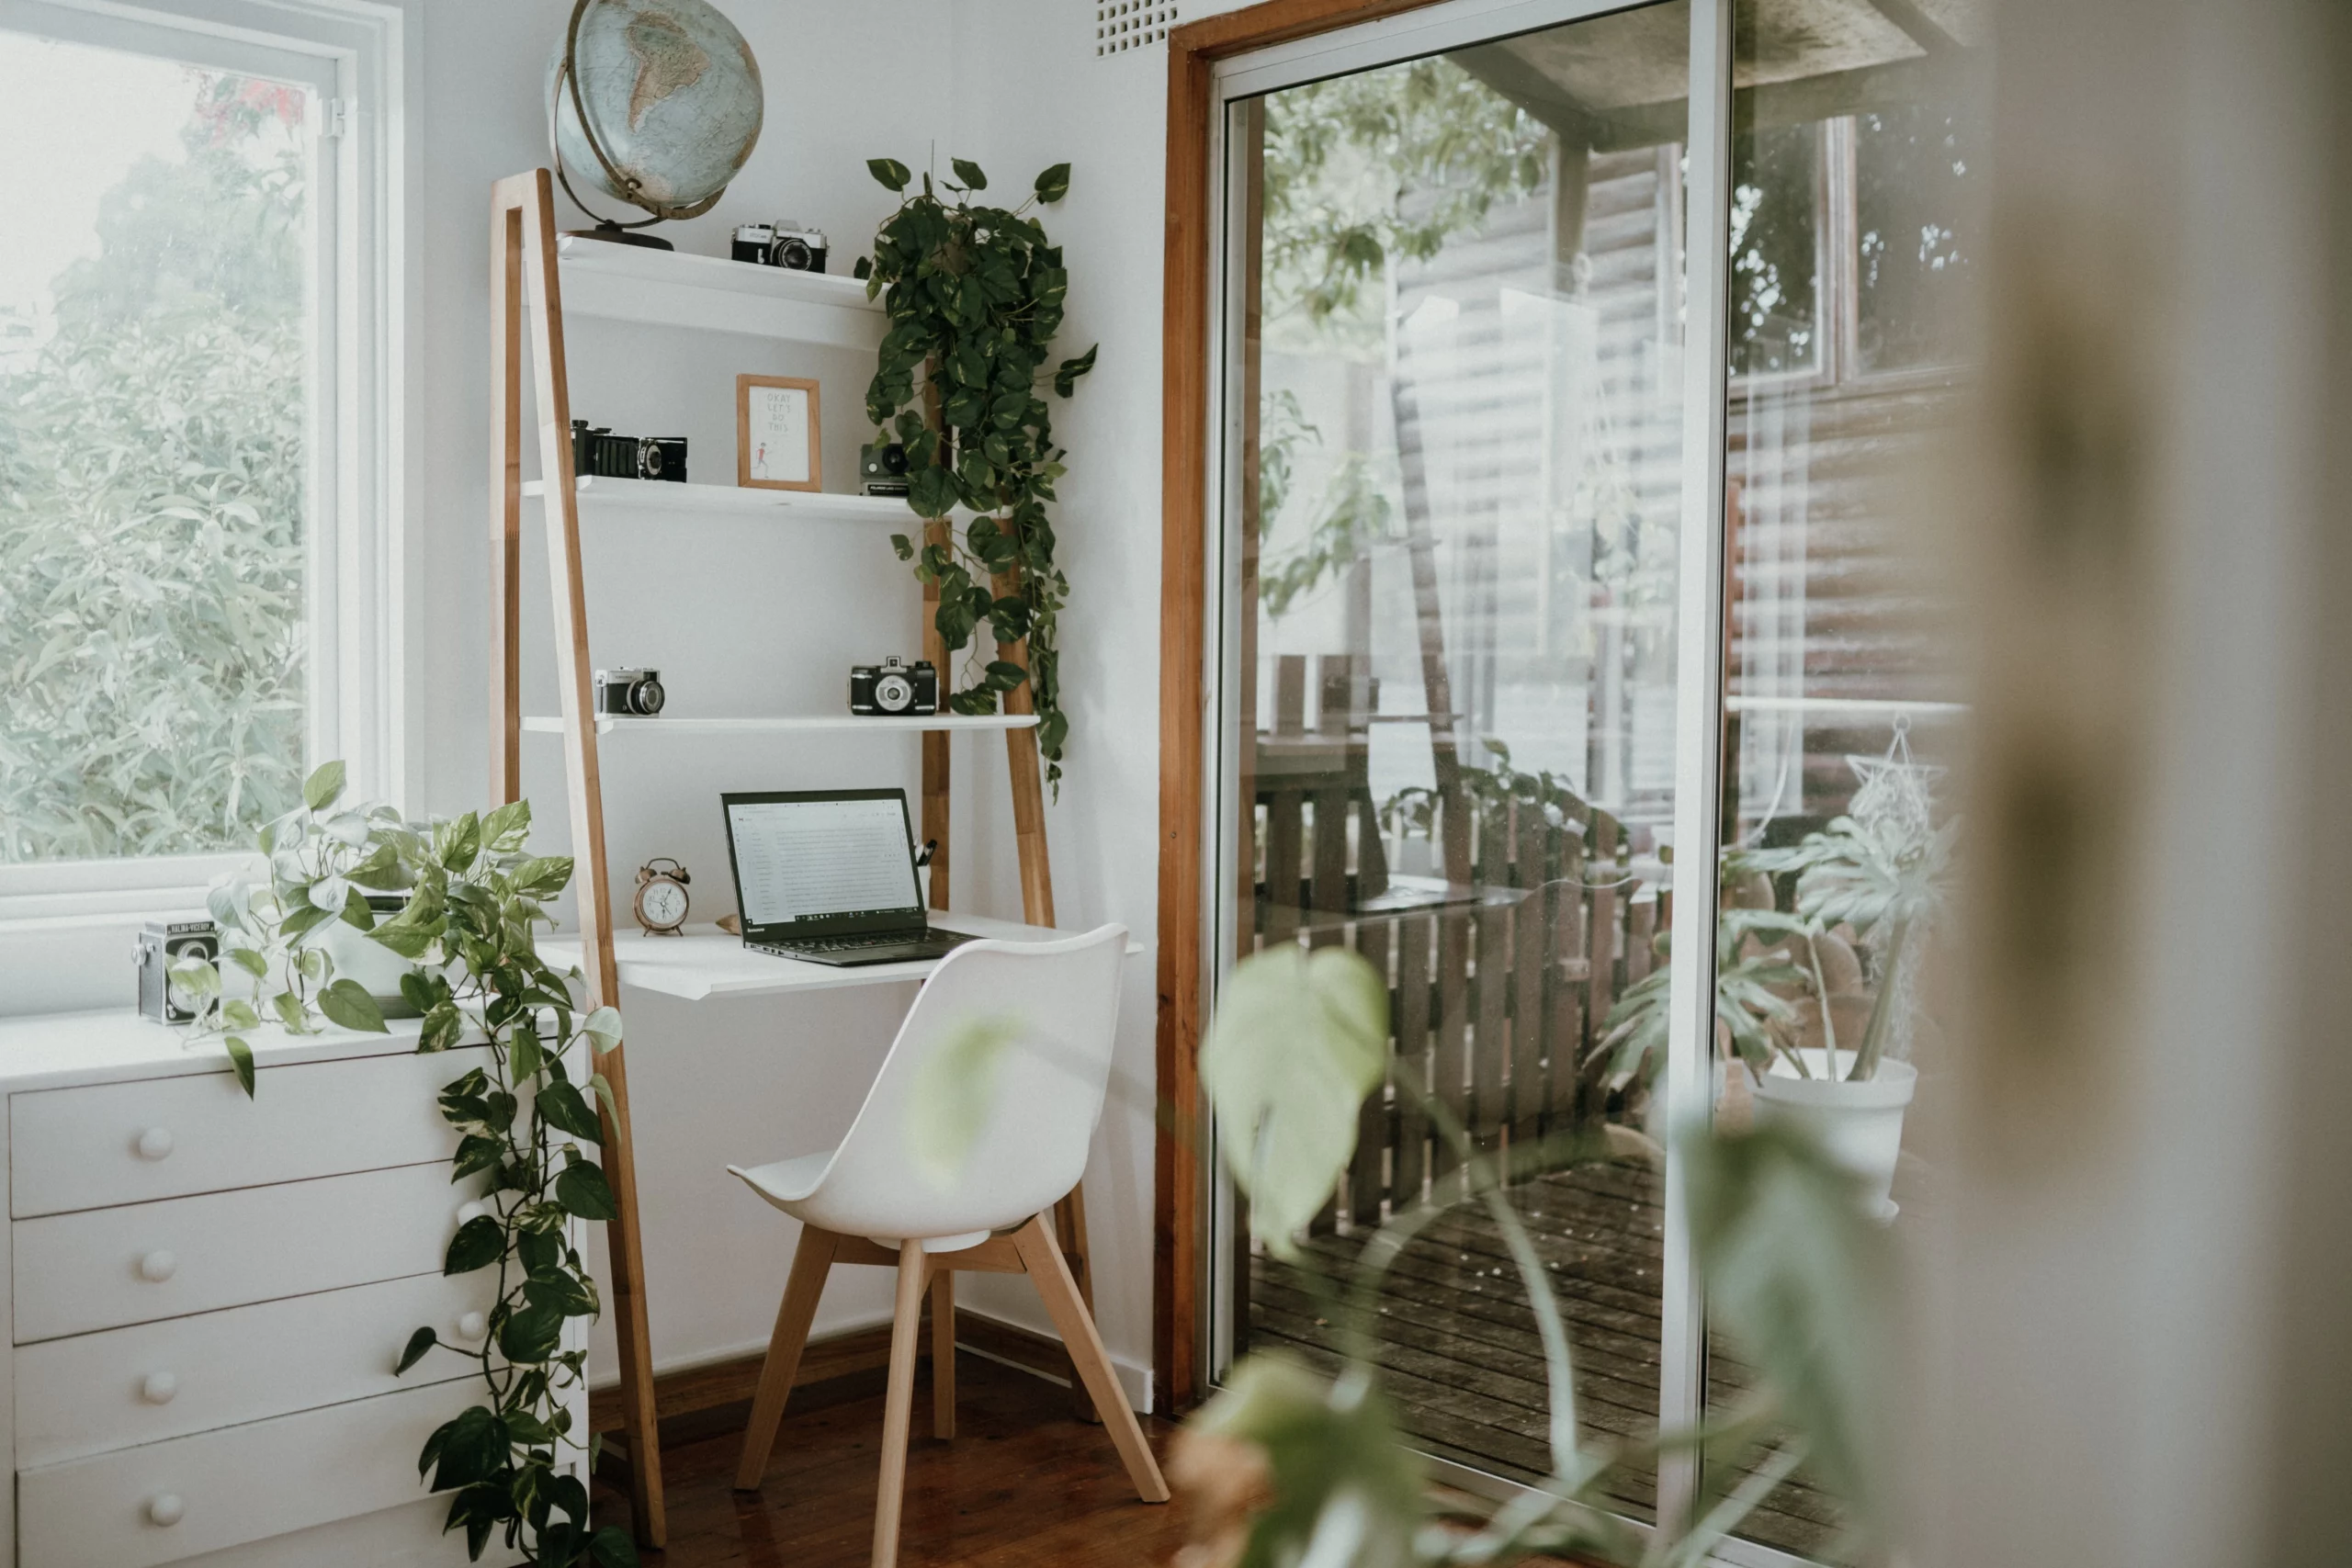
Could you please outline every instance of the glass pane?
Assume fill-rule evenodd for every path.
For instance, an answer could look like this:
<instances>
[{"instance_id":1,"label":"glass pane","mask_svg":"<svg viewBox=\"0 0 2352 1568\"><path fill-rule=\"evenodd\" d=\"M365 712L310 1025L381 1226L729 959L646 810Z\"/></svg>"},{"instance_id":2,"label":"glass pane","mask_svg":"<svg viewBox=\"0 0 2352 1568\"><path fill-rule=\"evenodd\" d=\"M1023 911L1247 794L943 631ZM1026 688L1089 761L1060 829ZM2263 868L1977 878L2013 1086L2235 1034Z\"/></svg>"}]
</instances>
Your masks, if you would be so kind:
<instances>
[{"instance_id":1,"label":"glass pane","mask_svg":"<svg viewBox=\"0 0 2352 1568\"><path fill-rule=\"evenodd\" d=\"M1690 13L1676 3L1273 93L1236 109L1241 350L1230 389L1242 413L1239 639L1237 930L1241 947L1348 944L1389 976L1395 1023L1390 1079L1363 1107L1355 1164L1306 1239L1306 1271L1259 1255L1242 1259L1236 1348L1279 1347L1328 1365L1338 1337L1311 1275L1342 1276L1375 1225L1430 1204L1446 1208L1395 1265L1380 1306L1379 1349L1408 1427L1429 1450L1483 1471L1529 1480L1546 1472L1544 1366L1527 1301L1493 1223L1459 1201L1460 1153L1435 1131L1433 1103L1460 1120L1476 1146L1519 1160L1510 1197L1532 1230L1569 1321L1589 1439L1650 1432L1657 1422L1662 1232L1660 1172L1643 1156L1571 1158L1565 1145L1607 1123L1643 1127L1663 1055L1664 1013L1623 1052L1603 1046L1612 1006L1652 984L1673 802L1680 457L1681 177ZM1627 1514L1651 1516L1655 1472L1632 1471L1614 1494Z\"/></svg>"},{"instance_id":2,"label":"glass pane","mask_svg":"<svg viewBox=\"0 0 2352 1568\"><path fill-rule=\"evenodd\" d=\"M1983 118L1975 91L1985 51L1955 39L1934 53L1890 22L1825 34L1816 0L1764 0L1737 13L1735 130L1743 139L1805 141L1824 149L1811 223L1824 243L1823 349L1815 376L1736 381L1728 412L1728 772L1717 979L1718 1125L1777 1117L1811 1119L1877 1180L1885 1221L1905 1238L1932 1191L1898 1113L1867 1158L1863 1107L1798 1108L1786 1087L1803 1077L1857 1082L1840 1100L1862 1100L1893 1085L1921 1099L1936 1093L1933 1043L1946 998L1942 946L1953 768L1966 739L1949 576L1932 564L1925 486L1955 427L1968 375L1965 291ZM1739 1526L1738 1535L1804 1557L1838 1559L1843 1511L1818 1478L1801 1468ZM1707 1387L1712 1415L1740 1410L1751 1384L1739 1345L1710 1335ZM1710 1491L1727 1490L1762 1456L1756 1451L1705 1474ZM1870 372L1932 364L1945 374L1891 381ZM1805 923L1801 936L1772 921L1793 915ZM1736 218L1734 311L1741 299Z\"/></svg>"},{"instance_id":3,"label":"glass pane","mask_svg":"<svg viewBox=\"0 0 2352 1568\"><path fill-rule=\"evenodd\" d=\"M178 853L250 844L256 827L299 803L306 722L304 597L311 373L309 90L0 30L0 209L12 215L0 231L0 863Z\"/></svg>"},{"instance_id":4,"label":"glass pane","mask_svg":"<svg viewBox=\"0 0 2352 1568\"><path fill-rule=\"evenodd\" d=\"M1742 130L1733 141L1730 239L1732 303L1729 340L1734 375L1804 371L1815 367L1821 353L1819 245L1826 225L1822 204L1821 138L1816 125L1800 124Z\"/></svg>"}]
</instances>

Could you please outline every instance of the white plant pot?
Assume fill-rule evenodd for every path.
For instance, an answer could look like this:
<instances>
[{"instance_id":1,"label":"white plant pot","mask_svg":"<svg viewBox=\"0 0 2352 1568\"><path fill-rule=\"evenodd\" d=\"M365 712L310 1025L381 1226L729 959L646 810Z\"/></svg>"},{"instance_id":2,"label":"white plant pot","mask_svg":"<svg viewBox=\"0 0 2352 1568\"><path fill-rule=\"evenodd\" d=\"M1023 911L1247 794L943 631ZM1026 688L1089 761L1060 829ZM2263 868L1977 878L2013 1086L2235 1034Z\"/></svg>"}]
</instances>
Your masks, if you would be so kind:
<instances>
[{"instance_id":1,"label":"white plant pot","mask_svg":"<svg viewBox=\"0 0 2352 1568\"><path fill-rule=\"evenodd\" d=\"M336 977L356 979L377 1000L386 1019L417 1017L417 1010L408 1003L401 989L400 980L414 967L409 961L339 919L322 928L318 943L333 960ZM379 921L392 918L393 909L379 908L377 917Z\"/></svg>"},{"instance_id":2,"label":"white plant pot","mask_svg":"<svg viewBox=\"0 0 2352 1568\"><path fill-rule=\"evenodd\" d=\"M1817 1048L1800 1052L1811 1077L1801 1077L1787 1058L1776 1055L1770 1071L1751 1088L1757 1118L1806 1126L1820 1138L1828 1155L1864 1179L1868 1204L1883 1219L1892 1220L1898 1209L1889 1196L1900 1150L1905 1112L1915 1094L1917 1072L1908 1062L1883 1059L1873 1078L1858 1082L1830 1077L1827 1053ZM1839 1072L1851 1072L1853 1053L1839 1052Z\"/></svg>"}]
</instances>

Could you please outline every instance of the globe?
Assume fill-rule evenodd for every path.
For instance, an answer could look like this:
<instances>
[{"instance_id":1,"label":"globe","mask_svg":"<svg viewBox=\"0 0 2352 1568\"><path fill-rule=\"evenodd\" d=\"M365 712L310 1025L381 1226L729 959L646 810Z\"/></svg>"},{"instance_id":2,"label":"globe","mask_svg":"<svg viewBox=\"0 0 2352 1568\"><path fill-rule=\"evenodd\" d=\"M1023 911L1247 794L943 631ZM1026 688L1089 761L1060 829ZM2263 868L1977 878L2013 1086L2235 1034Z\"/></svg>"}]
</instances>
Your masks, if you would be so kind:
<instances>
[{"instance_id":1,"label":"globe","mask_svg":"<svg viewBox=\"0 0 2352 1568\"><path fill-rule=\"evenodd\" d=\"M577 36L560 39L547 72L555 152L569 189L592 189L667 219L693 216L716 201L755 147L763 119L763 90L760 71L745 39L721 14L703 0L581 0L573 14ZM564 74L567 46L594 142L592 146ZM606 172L606 162L622 176L617 182Z\"/></svg>"}]
</instances>

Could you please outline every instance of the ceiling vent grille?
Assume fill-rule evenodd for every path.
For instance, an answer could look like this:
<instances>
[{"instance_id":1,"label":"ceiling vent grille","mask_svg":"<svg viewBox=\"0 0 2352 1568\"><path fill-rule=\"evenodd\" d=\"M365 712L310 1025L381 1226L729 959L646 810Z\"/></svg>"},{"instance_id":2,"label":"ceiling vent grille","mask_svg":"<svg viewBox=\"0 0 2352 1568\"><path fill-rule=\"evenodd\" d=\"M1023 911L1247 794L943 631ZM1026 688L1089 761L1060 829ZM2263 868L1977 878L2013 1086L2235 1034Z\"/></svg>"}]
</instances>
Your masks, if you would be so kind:
<instances>
[{"instance_id":1,"label":"ceiling vent grille","mask_svg":"<svg viewBox=\"0 0 2352 1568\"><path fill-rule=\"evenodd\" d=\"M1168 29L1178 22L1178 6L1166 0L1098 0L1095 9L1094 53L1101 57L1140 49L1165 39Z\"/></svg>"}]
</instances>

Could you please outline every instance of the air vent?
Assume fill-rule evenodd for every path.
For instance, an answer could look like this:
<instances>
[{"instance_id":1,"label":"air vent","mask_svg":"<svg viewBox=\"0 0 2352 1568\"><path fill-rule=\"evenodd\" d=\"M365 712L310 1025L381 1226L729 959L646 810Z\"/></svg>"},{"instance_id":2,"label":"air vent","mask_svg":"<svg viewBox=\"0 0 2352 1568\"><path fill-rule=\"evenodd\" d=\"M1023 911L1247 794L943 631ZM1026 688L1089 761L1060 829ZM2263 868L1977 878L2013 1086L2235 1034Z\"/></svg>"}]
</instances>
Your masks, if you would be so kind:
<instances>
[{"instance_id":1,"label":"air vent","mask_svg":"<svg viewBox=\"0 0 2352 1568\"><path fill-rule=\"evenodd\" d=\"M1168 29L1178 21L1178 6L1166 0L1101 0L1096 6L1094 52L1099 58L1142 48L1165 39Z\"/></svg>"}]
</instances>

